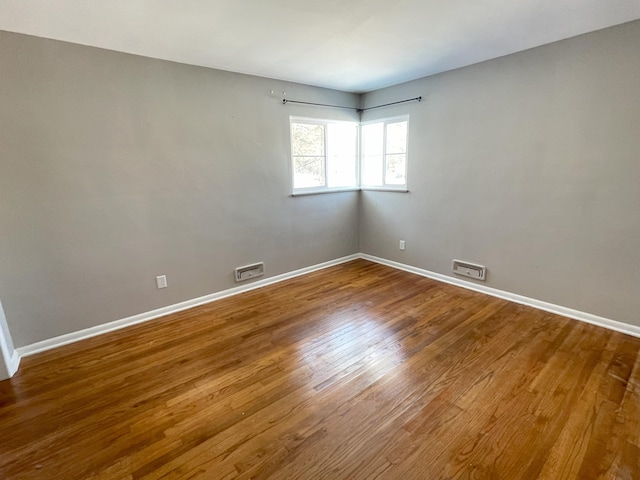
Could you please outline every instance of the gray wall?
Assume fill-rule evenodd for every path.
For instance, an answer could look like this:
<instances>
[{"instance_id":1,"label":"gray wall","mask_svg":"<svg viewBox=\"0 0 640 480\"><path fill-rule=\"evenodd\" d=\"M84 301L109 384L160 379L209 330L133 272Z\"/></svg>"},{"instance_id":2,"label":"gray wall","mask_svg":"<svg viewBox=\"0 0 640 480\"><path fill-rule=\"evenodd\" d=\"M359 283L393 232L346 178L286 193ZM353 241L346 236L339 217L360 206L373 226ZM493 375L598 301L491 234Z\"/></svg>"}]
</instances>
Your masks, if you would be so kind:
<instances>
[{"instance_id":1,"label":"gray wall","mask_svg":"<svg viewBox=\"0 0 640 480\"><path fill-rule=\"evenodd\" d=\"M317 115L320 110L281 105L281 92L309 101L357 105L357 95L167 62L0 31L0 294L15 344L21 346L235 286L232 277L233 267L264 260L268 277L358 252L358 193L290 198L289 139L289 115ZM323 117L354 120L357 114L338 110L321 110ZM155 275L167 274L169 289L156 290Z\"/></svg>"},{"instance_id":2,"label":"gray wall","mask_svg":"<svg viewBox=\"0 0 640 480\"><path fill-rule=\"evenodd\" d=\"M422 95L423 102L368 112L364 119L410 113L409 194L363 192L360 222L361 251L448 275L454 258L487 264L489 286L640 326L640 25L638 21L364 95L366 106ZM398 251L398 239L406 239L407 251Z\"/></svg>"},{"instance_id":3,"label":"gray wall","mask_svg":"<svg viewBox=\"0 0 640 480\"><path fill-rule=\"evenodd\" d=\"M488 265L490 286L640 326L640 54L640 22L636 22L367 94L361 100L368 106L423 94L424 102L371 111L363 119L410 113L409 193L364 192L291 198L290 188L288 115L356 119L349 112L280 105L283 89L289 98L356 105L360 98L351 94L155 60L0 31L0 294L16 347L232 287L232 268L255 261L266 261L267 277L360 251L446 274L454 257ZM157 291L154 276L166 273L170 288ZM398 251L399 239L407 240L407 251Z\"/></svg>"}]
</instances>

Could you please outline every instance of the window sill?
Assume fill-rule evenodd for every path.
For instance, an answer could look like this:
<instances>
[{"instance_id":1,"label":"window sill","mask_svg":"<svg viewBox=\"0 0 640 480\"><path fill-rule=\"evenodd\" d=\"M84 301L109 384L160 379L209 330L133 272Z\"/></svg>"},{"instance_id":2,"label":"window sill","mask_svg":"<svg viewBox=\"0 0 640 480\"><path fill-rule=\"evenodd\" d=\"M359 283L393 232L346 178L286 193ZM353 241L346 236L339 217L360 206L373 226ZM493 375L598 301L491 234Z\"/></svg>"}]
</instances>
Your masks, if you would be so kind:
<instances>
[{"instance_id":1,"label":"window sill","mask_svg":"<svg viewBox=\"0 0 640 480\"><path fill-rule=\"evenodd\" d=\"M390 187L361 187L360 190L365 191L373 191L390 192L405 193L409 193L409 190L405 187L396 188Z\"/></svg>"},{"instance_id":2,"label":"window sill","mask_svg":"<svg viewBox=\"0 0 640 480\"><path fill-rule=\"evenodd\" d=\"M361 189L357 187L348 187L344 188L322 189L313 190L312 189L304 191L305 190L296 191L291 194L292 197L303 196L315 195L336 193L351 192L358 191Z\"/></svg>"},{"instance_id":3,"label":"window sill","mask_svg":"<svg viewBox=\"0 0 640 480\"><path fill-rule=\"evenodd\" d=\"M344 188L326 189L318 190L298 191L291 193L291 197L305 196L347 192L368 191L390 192L403 193L409 193L409 189L405 188L377 187L347 187L349 188Z\"/></svg>"}]
</instances>

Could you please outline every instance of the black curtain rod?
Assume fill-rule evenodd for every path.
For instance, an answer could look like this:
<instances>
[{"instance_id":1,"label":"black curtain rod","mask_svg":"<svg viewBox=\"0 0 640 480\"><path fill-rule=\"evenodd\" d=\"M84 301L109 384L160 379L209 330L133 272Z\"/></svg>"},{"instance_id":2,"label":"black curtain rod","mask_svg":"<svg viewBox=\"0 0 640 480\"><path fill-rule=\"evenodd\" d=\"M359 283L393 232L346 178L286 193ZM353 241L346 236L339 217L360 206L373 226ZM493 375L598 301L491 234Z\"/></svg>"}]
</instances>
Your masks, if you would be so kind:
<instances>
[{"instance_id":1,"label":"black curtain rod","mask_svg":"<svg viewBox=\"0 0 640 480\"><path fill-rule=\"evenodd\" d=\"M318 106L336 108L351 109L356 110L360 110L356 107L344 106L339 105L325 104L308 102L292 100L284 99L282 101L283 104L291 103Z\"/></svg>"},{"instance_id":2,"label":"black curtain rod","mask_svg":"<svg viewBox=\"0 0 640 480\"><path fill-rule=\"evenodd\" d=\"M282 101L283 104L291 103L298 104L318 106L334 108L352 109L357 111L359 113L369 110L403 103L415 101L421 102L422 96L412 98L380 105L369 107L363 109L355 107L337 105L316 103L300 101L284 99Z\"/></svg>"},{"instance_id":3,"label":"black curtain rod","mask_svg":"<svg viewBox=\"0 0 640 480\"><path fill-rule=\"evenodd\" d=\"M379 105L362 109L359 109L361 112L373 109L389 106L404 103L415 101L421 102L422 98L422 96L418 96L420 97L416 97L399 101Z\"/></svg>"}]
</instances>

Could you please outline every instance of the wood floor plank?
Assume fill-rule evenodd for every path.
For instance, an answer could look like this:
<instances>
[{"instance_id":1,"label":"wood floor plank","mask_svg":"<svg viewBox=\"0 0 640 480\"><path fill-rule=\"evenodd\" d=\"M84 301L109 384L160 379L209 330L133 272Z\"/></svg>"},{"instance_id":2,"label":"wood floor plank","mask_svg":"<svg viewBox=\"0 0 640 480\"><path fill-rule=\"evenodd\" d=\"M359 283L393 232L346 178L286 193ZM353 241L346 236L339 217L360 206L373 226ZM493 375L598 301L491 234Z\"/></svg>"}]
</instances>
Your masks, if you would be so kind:
<instances>
[{"instance_id":1,"label":"wood floor plank","mask_svg":"<svg viewBox=\"0 0 640 480\"><path fill-rule=\"evenodd\" d=\"M508 479L640 479L640 339L610 331L365 261L357 260L23 359L21 370L13 379L0 383L0 478L7 479L252 479L436 479L443 478Z\"/></svg>"}]
</instances>

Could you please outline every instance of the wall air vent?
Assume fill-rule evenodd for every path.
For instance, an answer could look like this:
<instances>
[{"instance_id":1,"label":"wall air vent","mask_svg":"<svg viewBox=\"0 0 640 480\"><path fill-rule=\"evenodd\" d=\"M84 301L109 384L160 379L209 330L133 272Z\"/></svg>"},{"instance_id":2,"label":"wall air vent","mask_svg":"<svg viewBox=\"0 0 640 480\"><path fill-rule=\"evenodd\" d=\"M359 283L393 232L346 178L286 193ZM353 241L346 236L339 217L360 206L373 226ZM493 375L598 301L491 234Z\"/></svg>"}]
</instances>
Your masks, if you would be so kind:
<instances>
[{"instance_id":1,"label":"wall air vent","mask_svg":"<svg viewBox=\"0 0 640 480\"><path fill-rule=\"evenodd\" d=\"M241 282L264 275L264 263L260 262L261 263L257 263L236 268L235 271L235 282Z\"/></svg>"},{"instance_id":2,"label":"wall air vent","mask_svg":"<svg viewBox=\"0 0 640 480\"><path fill-rule=\"evenodd\" d=\"M486 281L486 272L487 270L485 266L470 263L457 260L453 260L453 264L452 269L453 273L460 275L469 277L478 280Z\"/></svg>"}]
</instances>

